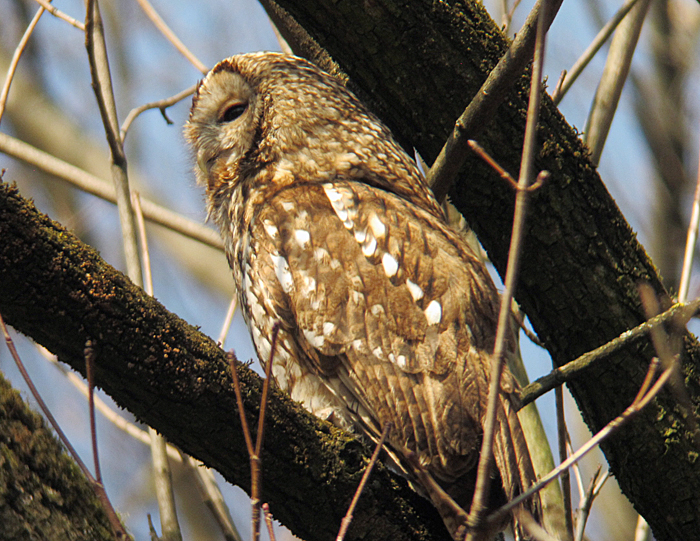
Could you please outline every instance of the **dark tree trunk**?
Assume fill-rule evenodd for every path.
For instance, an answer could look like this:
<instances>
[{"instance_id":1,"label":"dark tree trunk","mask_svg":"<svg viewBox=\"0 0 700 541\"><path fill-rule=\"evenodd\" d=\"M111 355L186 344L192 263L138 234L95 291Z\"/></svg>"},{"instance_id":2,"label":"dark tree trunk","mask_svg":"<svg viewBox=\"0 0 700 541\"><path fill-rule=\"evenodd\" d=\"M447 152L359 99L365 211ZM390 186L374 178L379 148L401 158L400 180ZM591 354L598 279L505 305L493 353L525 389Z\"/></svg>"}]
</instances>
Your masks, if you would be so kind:
<instances>
[{"instance_id":1,"label":"dark tree trunk","mask_svg":"<svg viewBox=\"0 0 700 541\"><path fill-rule=\"evenodd\" d=\"M638 284L649 283L667 305L668 299L655 268L587 158L587 149L548 98L544 100L538 131L540 147L536 168L551 172L551 180L532 197L517 298L558 366L604 343L645 319L638 295ZM435 158L459 116L505 50L507 42L478 1L398 3L392 0L369 2L311 0L306 2L277 1L295 20L324 49L348 76L352 86L409 148L415 147L429 163ZM658 539L700 539L700 464L692 430L669 393L665 393L634 422L602 446L611 468L624 493L650 524ZM500 273L504 274L511 229L514 197L511 188L475 156L466 163L450 197L476 232ZM592 432L599 430L633 401L654 353L645 340L604 361L569 386ZM524 74L478 139L497 161L516 176L518 170L527 108L529 80ZM684 337L683 374L695 408L700 398L698 343L687 333ZM271 11L276 4L265 1ZM309 45L300 39L303 50Z\"/></svg>"}]
</instances>

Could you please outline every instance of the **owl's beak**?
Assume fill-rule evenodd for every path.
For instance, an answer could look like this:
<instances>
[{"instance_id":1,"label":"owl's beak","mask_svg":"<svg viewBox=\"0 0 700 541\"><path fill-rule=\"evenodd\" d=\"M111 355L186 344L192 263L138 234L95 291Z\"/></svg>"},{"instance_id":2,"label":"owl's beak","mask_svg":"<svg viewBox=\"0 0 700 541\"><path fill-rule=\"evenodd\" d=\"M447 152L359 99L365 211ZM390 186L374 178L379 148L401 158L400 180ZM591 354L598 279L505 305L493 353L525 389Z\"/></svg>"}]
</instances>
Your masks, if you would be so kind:
<instances>
[{"instance_id":1,"label":"owl's beak","mask_svg":"<svg viewBox=\"0 0 700 541\"><path fill-rule=\"evenodd\" d=\"M208 165L208 161L206 157L202 151L197 152L197 165L199 169L206 179L208 177L209 171Z\"/></svg>"}]
</instances>

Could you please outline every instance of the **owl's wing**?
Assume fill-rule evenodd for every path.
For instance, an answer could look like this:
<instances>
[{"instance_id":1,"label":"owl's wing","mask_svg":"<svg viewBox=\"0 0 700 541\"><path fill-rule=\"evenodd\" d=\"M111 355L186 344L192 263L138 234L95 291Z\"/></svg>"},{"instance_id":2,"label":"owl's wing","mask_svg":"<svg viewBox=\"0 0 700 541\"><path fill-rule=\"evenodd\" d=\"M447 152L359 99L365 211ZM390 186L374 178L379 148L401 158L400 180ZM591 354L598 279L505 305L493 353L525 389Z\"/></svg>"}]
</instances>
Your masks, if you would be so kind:
<instances>
[{"instance_id":1,"label":"owl's wing","mask_svg":"<svg viewBox=\"0 0 700 541\"><path fill-rule=\"evenodd\" d=\"M495 335L498 306L496 290L481 263L461 239L437 218L395 195L362 183L337 181L323 185L312 184L284 189L271 199L257 220L273 248L268 257L280 285L289 333L303 352L309 369L322 376L328 387L350 405L351 412L378 433L386 422L392 422L392 445L411 449L434 476L447 484L472 473L477 461L488 392L489 355ZM525 445L509 395L515 390L512 376L507 372L501 385L504 402L499 407L499 427L496 439L496 460L509 498L519 493L532 477L528 456L513 451L513 445Z\"/></svg>"},{"instance_id":2,"label":"owl's wing","mask_svg":"<svg viewBox=\"0 0 700 541\"><path fill-rule=\"evenodd\" d=\"M397 418L413 408L422 417L442 406L451 424L470 434L452 439L462 445L475 446L482 403L486 398L485 376L469 367L464 360L469 354L483 360L478 352L492 348L498 308L494 286L482 266L464 244L434 216L390 193L361 183L335 181L331 184L297 186L280 191L269 203L259 221L268 232L275 231L277 252L271 255L277 276L287 293L289 307L298 330L297 342L314 364L313 369L326 376L340 375L357 400L397 426L413 424ZM415 430L431 430L445 421L425 418ZM407 440L424 439L421 434L406 434Z\"/></svg>"}]
</instances>

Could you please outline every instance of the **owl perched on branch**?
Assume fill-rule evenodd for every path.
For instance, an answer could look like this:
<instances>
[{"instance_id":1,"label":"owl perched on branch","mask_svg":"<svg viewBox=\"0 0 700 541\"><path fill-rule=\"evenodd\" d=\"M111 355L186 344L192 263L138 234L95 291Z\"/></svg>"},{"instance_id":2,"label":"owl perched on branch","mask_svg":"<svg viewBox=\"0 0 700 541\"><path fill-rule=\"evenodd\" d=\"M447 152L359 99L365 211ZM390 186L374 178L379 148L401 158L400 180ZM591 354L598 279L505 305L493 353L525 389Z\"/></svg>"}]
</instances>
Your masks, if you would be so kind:
<instances>
[{"instance_id":1,"label":"owl perched on branch","mask_svg":"<svg viewBox=\"0 0 700 541\"><path fill-rule=\"evenodd\" d=\"M389 130L336 80L303 59L275 53L255 53L230 57L214 67L197 88L185 134L196 155L198 181L206 187L208 210L220 229L238 290L240 305L261 360L269 359L273 324L280 323L272 370L276 383L312 412L339 425L375 438L390 421L389 443L400 464L405 449L412 451L426 471L464 508L469 509L473 492L487 400L490 358L496 332L499 298L486 269L459 234L449 227L441 210L413 161L394 140ZM492 507L511 499L534 482L532 464L514 406L515 381L507 370L502 379L495 444L496 481L491 490ZM518 349L514 337L507 346L511 354Z\"/></svg>"}]
</instances>

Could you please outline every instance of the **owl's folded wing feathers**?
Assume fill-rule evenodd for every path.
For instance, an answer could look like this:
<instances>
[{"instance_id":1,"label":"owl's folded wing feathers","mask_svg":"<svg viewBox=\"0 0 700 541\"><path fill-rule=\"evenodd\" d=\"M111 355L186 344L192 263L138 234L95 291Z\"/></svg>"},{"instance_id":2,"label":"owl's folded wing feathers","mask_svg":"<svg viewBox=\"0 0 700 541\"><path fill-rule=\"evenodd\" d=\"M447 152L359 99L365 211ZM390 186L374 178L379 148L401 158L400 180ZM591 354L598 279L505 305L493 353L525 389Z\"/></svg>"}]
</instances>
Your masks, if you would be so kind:
<instances>
[{"instance_id":1,"label":"owl's folded wing feathers","mask_svg":"<svg viewBox=\"0 0 700 541\"><path fill-rule=\"evenodd\" d=\"M260 220L277 234L275 261L285 264L281 278L288 281L288 307L297 326L296 340L317 373L323 374L335 394L353 398L349 413L379 432L386 422L392 422L391 444L412 450L429 472L445 486L474 470L481 442L481 426L488 392L489 352L493 346L498 306L496 290L482 265L463 241L436 218L395 195L362 183L338 181L332 184L297 186L283 190L271 200ZM502 381L502 394L507 403L499 407L499 427L496 443L496 460L508 497L516 495L533 477L529 460L513 450L513 444L525 445L515 414L509 395L515 387L509 372Z\"/></svg>"}]
</instances>

